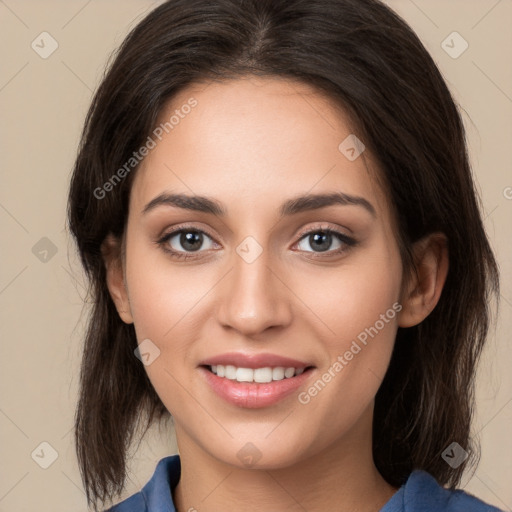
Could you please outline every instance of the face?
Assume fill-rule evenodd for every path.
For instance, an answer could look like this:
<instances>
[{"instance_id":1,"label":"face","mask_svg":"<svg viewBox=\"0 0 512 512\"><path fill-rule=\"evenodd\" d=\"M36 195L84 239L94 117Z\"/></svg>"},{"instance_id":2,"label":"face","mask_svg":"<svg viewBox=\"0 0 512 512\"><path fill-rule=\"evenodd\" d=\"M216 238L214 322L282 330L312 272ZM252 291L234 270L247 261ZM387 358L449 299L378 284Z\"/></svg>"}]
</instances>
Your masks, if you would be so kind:
<instances>
[{"instance_id":1,"label":"face","mask_svg":"<svg viewBox=\"0 0 512 512\"><path fill-rule=\"evenodd\" d=\"M389 363L400 316L402 266L387 198L375 179L374 164L368 150L355 159L349 141L340 146L353 132L347 117L327 98L304 84L277 79L246 78L222 83L198 84L179 93L161 116L163 123L178 109L179 118L146 157L133 180L125 238L124 281L116 301L123 320L134 323L139 344L144 341L150 363L145 368L156 391L173 416L179 445L188 445L220 461L242 467L250 456L263 468L286 467L344 441L348 442L370 427L374 400ZM178 200L177 194L202 200Z\"/></svg>"}]
</instances>

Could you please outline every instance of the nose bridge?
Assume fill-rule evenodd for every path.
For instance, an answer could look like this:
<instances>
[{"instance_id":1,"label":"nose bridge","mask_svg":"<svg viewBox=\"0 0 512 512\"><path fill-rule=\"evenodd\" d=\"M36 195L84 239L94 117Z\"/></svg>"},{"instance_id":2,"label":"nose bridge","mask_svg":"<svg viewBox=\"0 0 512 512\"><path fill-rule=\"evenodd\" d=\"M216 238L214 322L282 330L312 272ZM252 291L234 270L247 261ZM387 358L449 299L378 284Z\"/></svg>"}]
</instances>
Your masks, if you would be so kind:
<instances>
[{"instance_id":1,"label":"nose bridge","mask_svg":"<svg viewBox=\"0 0 512 512\"><path fill-rule=\"evenodd\" d=\"M247 335L255 335L271 326L284 326L290 321L290 306L285 292L286 288L276 276L271 268L269 253L249 237L237 247L232 259L232 268L225 281L220 298L221 302L218 311L218 321L225 326L229 326Z\"/></svg>"}]
</instances>

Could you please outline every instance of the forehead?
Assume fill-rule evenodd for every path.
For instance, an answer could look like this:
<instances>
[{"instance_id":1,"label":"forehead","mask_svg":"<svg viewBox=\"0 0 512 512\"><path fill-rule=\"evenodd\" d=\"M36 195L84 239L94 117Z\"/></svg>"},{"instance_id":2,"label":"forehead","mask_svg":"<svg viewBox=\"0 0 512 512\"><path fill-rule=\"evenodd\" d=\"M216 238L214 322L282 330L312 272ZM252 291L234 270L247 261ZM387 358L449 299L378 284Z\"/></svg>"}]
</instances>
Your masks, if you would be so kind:
<instances>
[{"instance_id":1,"label":"forehead","mask_svg":"<svg viewBox=\"0 0 512 512\"><path fill-rule=\"evenodd\" d=\"M154 138L156 143L137 171L132 187L131 202L139 210L153 198L164 191L180 192L214 197L234 208L280 205L284 195L293 196L306 193L341 192L367 197L379 209L385 209L385 197L376 182L371 155L366 150L356 160L350 160L344 150L354 135L349 118L337 104L325 95L304 83L277 78L261 78L251 77L222 82L196 83L183 90L172 99L161 112L157 124L164 128L161 139Z\"/></svg>"}]
</instances>

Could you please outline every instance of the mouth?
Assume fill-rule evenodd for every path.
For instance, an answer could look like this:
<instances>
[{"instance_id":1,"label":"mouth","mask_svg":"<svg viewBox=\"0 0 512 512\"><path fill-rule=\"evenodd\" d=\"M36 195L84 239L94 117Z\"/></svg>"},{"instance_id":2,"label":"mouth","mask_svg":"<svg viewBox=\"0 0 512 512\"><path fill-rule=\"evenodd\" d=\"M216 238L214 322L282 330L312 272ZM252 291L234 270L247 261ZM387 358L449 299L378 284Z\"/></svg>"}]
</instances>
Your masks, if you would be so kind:
<instances>
[{"instance_id":1,"label":"mouth","mask_svg":"<svg viewBox=\"0 0 512 512\"><path fill-rule=\"evenodd\" d=\"M301 387L305 386L315 372L315 366L300 366L294 367L270 366L251 368L217 364L215 365L200 365L199 369L206 385L220 398L224 401L239 408L254 409L263 408L286 403L284 399L298 394Z\"/></svg>"}]
</instances>

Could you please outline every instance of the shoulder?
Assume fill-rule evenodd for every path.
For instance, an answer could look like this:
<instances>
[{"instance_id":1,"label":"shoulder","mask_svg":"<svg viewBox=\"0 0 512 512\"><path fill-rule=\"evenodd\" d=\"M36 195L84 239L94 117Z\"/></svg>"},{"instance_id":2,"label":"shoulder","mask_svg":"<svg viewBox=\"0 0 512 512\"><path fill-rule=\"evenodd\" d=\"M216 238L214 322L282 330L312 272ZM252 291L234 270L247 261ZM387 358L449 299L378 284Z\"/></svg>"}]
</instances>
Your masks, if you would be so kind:
<instances>
[{"instance_id":1,"label":"shoulder","mask_svg":"<svg viewBox=\"0 0 512 512\"><path fill-rule=\"evenodd\" d=\"M161 459L158 463L152 477L142 489L128 498L109 509L105 512L175 512L175 509L172 498L172 491L179 481L181 471L181 467L179 455L173 455Z\"/></svg>"},{"instance_id":2,"label":"shoulder","mask_svg":"<svg viewBox=\"0 0 512 512\"><path fill-rule=\"evenodd\" d=\"M381 512L430 512L434 510L437 512L501 512L499 509L484 502L472 495L462 490L454 490L446 489L439 484L434 477L425 471L416 470L412 472L407 481L391 499L385 507L381 509Z\"/></svg>"}]
</instances>

